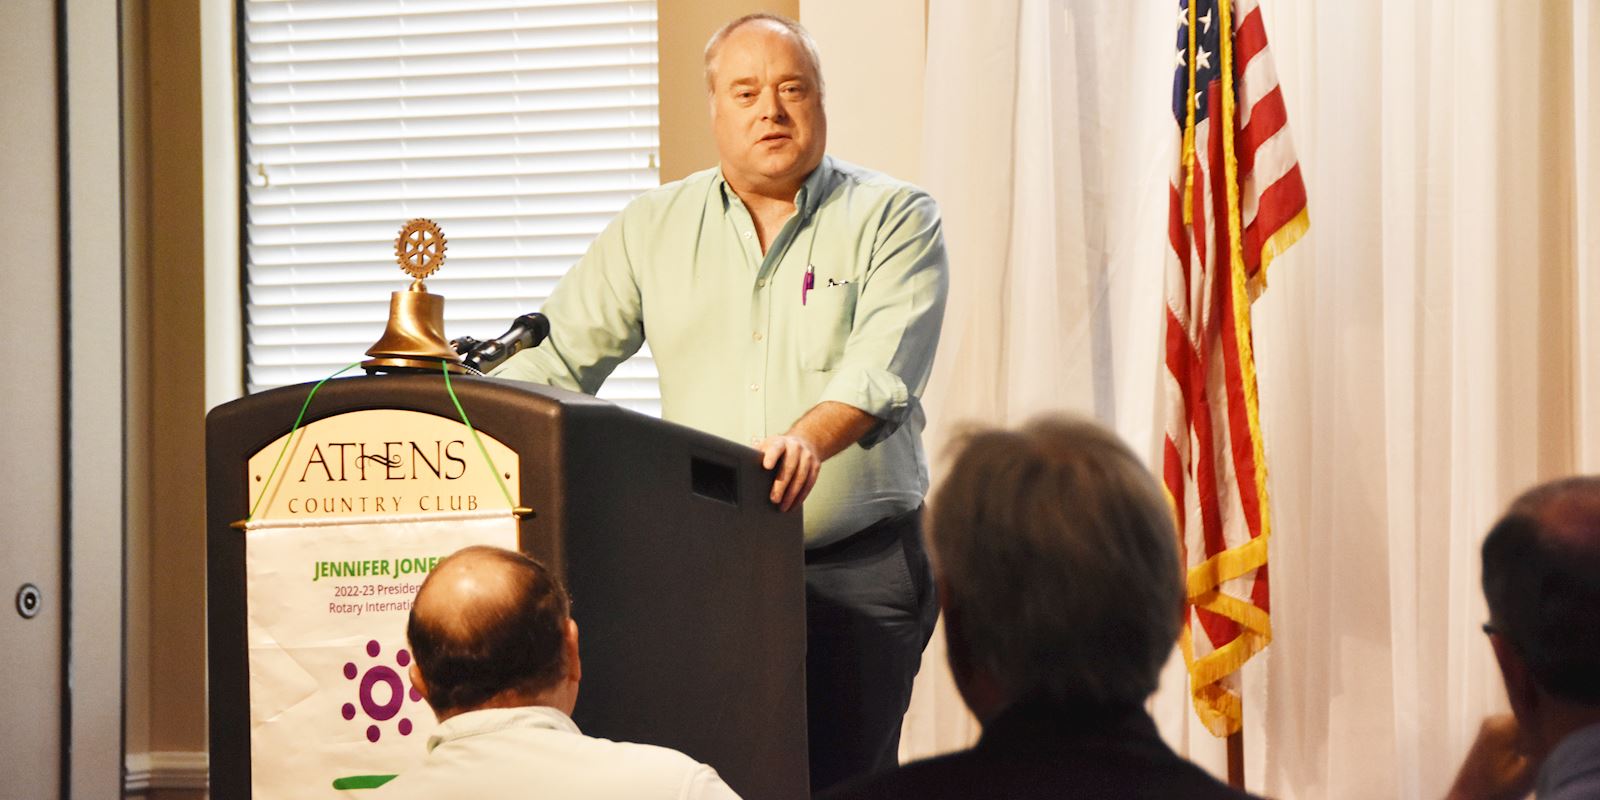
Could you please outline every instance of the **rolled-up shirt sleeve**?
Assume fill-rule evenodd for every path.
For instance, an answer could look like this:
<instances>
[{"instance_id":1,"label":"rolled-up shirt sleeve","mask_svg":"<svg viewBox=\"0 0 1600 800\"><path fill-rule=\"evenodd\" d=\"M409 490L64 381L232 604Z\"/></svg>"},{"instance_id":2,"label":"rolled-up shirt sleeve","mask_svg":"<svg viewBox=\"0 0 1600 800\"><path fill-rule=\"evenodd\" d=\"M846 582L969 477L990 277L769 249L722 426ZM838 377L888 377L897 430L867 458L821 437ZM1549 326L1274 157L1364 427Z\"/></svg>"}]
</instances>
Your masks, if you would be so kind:
<instances>
[{"instance_id":1,"label":"rolled-up shirt sleeve","mask_svg":"<svg viewBox=\"0 0 1600 800\"><path fill-rule=\"evenodd\" d=\"M940 334L948 287L948 266L937 203L921 190L907 189L888 206L874 243L871 262L858 290L854 316L841 359L820 400L850 404L882 421L858 443L868 448L892 436L918 402L927 383Z\"/></svg>"},{"instance_id":2,"label":"rolled-up shirt sleeve","mask_svg":"<svg viewBox=\"0 0 1600 800\"><path fill-rule=\"evenodd\" d=\"M616 366L634 354L644 342L641 294L627 246L626 229L629 213L626 209L604 229L579 261L561 279L540 310L550 321L550 335L541 346L524 350L491 371L491 376L536 382L594 395Z\"/></svg>"}]
</instances>

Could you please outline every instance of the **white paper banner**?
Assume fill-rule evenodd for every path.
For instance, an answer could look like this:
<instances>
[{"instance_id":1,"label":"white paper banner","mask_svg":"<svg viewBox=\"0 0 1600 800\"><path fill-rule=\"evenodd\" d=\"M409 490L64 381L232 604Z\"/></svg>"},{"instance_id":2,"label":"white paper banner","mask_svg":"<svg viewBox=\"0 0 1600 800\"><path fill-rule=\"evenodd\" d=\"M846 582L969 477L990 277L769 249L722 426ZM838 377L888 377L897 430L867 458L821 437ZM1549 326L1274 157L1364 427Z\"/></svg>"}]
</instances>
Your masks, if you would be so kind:
<instances>
[{"instance_id":1,"label":"white paper banner","mask_svg":"<svg viewBox=\"0 0 1600 800\"><path fill-rule=\"evenodd\" d=\"M431 709L411 687L406 626L413 596L435 563L462 547L478 544L517 548L517 520L508 511L482 513L252 524L246 531L246 543L253 797L257 800L284 798L346 798L359 795L421 759L436 722Z\"/></svg>"}]
</instances>

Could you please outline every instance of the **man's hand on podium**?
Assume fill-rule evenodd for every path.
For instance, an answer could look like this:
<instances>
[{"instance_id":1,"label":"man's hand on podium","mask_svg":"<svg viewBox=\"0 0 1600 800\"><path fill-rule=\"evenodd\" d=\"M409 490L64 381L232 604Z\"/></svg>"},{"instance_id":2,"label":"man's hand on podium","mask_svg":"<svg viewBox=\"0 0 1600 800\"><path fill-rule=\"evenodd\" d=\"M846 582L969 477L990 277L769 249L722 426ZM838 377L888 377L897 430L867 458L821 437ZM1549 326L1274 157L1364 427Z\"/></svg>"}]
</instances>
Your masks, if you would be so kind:
<instances>
[{"instance_id":1,"label":"man's hand on podium","mask_svg":"<svg viewBox=\"0 0 1600 800\"><path fill-rule=\"evenodd\" d=\"M857 442L879 424L880 420L856 407L835 401L823 401L812 408L797 421L787 433L762 440L756 447L763 453L763 469L778 469L769 498L785 512L803 502L815 484L823 462Z\"/></svg>"},{"instance_id":2,"label":"man's hand on podium","mask_svg":"<svg viewBox=\"0 0 1600 800\"><path fill-rule=\"evenodd\" d=\"M766 438L757 447L763 454L762 464L764 469L777 469L769 499L784 512L803 502L813 487L821 470L821 459L812 443L800 436L790 433Z\"/></svg>"}]
</instances>

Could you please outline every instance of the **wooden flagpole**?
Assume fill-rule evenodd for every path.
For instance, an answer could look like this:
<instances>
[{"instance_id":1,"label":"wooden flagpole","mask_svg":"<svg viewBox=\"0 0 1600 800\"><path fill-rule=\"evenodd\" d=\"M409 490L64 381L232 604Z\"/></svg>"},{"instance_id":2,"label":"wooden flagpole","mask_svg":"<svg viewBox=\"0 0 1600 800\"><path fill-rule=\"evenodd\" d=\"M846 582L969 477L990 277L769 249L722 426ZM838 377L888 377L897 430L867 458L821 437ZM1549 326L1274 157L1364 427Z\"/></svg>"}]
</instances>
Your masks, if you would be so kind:
<instances>
[{"instance_id":1,"label":"wooden flagpole","mask_svg":"<svg viewBox=\"0 0 1600 800\"><path fill-rule=\"evenodd\" d=\"M1226 740L1228 785L1241 791L1245 791L1243 740L1243 728L1242 723L1239 730L1229 735Z\"/></svg>"}]
</instances>

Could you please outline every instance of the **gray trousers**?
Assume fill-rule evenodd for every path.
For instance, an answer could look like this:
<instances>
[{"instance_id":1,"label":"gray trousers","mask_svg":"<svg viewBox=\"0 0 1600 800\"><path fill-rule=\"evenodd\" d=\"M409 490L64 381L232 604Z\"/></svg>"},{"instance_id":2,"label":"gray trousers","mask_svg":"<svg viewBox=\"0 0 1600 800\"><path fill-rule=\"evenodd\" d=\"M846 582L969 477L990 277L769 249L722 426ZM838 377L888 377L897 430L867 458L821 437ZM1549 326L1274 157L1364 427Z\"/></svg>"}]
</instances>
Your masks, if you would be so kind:
<instances>
[{"instance_id":1,"label":"gray trousers","mask_svg":"<svg viewBox=\"0 0 1600 800\"><path fill-rule=\"evenodd\" d=\"M844 780L896 767L901 726L924 649L930 638L939 612L934 585L921 534L921 508L879 522L839 542L806 551L808 728L811 790L817 793Z\"/></svg>"}]
</instances>

